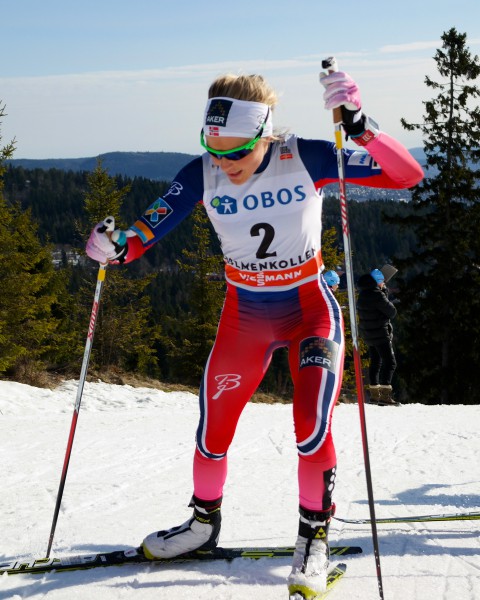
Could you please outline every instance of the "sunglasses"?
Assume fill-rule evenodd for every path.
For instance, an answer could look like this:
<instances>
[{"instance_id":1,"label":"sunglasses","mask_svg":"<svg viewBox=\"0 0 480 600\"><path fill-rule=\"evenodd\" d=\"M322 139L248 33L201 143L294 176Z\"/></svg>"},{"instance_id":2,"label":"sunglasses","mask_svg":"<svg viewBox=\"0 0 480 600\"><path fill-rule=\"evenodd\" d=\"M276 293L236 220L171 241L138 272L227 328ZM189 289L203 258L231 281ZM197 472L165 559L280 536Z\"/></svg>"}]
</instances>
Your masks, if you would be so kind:
<instances>
[{"instance_id":1,"label":"sunglasses","mask_svg":"<svg viewBox=\"0 0 480 600\"><path fill-rule=\"evenodd\" d=\"M202 146L210 155L219 160L223 158L233 161L241 160L250 154L261 137L267 120L269 115L269 110L268 110L264 120L260 127L259 131L256 136L244 145L225 151L214 150L207 145L203 128L200 133L200 142Z\"/></svg>"}]
</instances>

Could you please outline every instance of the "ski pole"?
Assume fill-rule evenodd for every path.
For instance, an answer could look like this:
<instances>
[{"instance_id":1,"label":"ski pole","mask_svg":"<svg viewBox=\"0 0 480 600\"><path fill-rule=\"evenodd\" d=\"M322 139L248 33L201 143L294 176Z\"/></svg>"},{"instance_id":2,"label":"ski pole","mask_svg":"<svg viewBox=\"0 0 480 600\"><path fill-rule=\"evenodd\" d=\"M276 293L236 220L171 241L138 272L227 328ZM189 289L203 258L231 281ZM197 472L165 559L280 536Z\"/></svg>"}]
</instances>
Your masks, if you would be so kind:
<instances>
[{"instance_id":1,"label":"ski pole","mask_svg":"<svg viewBox=\"0 0 480 600\"><path fill-rule=\"evenodd\" d=\"M351 329L357 396L359 409L364 460L372 534L375 562L380 599L384 600L383 587L375 512L373 489L370 462L365 411L365 400L362 373L361 356L359 346L357 326L355 292L353 273L350 229L349 224L346 190L342 135L342 118L341 107L333 109L333 117L339 185L340 206L344 248ZM336 59L331 56L322 61L322 68L331 72L338 71Z\"/></svg>"},{"instance_id":2,"label":"ski pole","mask_svg":"<svg viewBox=\"0 0 480 600\"><path fill-rule=\"evenodd\" d=\"M468 512L462 513L447 513L435 515L433 514L395 517L385 518L376 518L376 524L395 524L418 523L443 522L471 520L480 520L480 512ZM334 516L333 519L346 524L362 525L371 523L370 519L352 519L342 518Z\"/></svg>"},{"instance_id":3,"label":"ski pole","mask_svg":"<svg viewBox=\"0 0 480 600\"><path fill-rule=\"evenodd\" d=\"M107 264L100 264L98 271L95 293L90 318L79 382L74 409L60 481L51 529L49 537L46 558L49 558L54 536L60 508L69 464L73 443L87 372L91 351L103 284L106 274L106 270ZM114 221L113 217L107 217L100 228L101 230L110 232L114 230Z\"/></svg>"}]
</instances>

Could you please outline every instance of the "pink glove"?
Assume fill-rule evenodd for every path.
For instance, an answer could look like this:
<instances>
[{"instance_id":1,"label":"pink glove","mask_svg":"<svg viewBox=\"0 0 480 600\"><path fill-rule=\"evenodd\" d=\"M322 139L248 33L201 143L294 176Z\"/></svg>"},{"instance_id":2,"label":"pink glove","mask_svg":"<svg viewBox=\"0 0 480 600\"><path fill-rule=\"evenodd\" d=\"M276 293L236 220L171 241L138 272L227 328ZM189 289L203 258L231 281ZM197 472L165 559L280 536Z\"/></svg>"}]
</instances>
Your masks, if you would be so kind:
<instances>
[{"instance_id":1,"label":"pink glove","mask_svg":"<svg viewBox=\"0 0 480 600\"><path fill-rule=\"evenodd\" d=\"M86 246L86 252L89 257L103 264L111 262L119 263L124 262L128 250L127 239L125 232L120 230L113 230L114 226L114 221L113 217L109 217L102 222L97 224L92 231Z\"/></svg>"},{"instance_id":2,"label":"pink glove","mask_svg":"<svg viewBox=\"0 0 480 600\"><path fill-rule=\"evenodd\" d=\"M331 73L320 73L320 83L326 88L323 97L325 101L325 109L330 110L342 106L349 111L358 112L361 108L361 100L359 88L353 79L347 73L340 71L336 71Z\"/></svg>"}]
</instances>

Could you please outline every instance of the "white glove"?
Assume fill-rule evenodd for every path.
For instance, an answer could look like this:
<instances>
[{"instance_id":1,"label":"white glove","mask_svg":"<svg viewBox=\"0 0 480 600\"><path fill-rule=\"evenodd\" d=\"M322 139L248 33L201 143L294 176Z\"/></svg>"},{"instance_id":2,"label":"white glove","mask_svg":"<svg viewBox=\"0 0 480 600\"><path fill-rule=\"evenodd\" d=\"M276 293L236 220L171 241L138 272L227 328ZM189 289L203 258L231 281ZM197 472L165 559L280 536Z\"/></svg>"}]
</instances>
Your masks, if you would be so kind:
<instances>
[{"instance_id":1,"label":"white glove","mask_svg":"<svg viewBox=\"0 0 480 600\"><path fill-rule=\"evenodd\" d=\"M357 112L361 110L361 100L359 88L354 80L346 72L338 71L327 73L320 73L320 81L325 88L323 96L325 103L325 109L330 110L342 106L349 111Z\"/></svg>"},{"instance_id":2,"label":"white glove","mask_svg":"<svg viewBox=\"0 0 480 600\"><path fill-rule=\"evenodd\" d=\"M92 231L86 246L86 252L89 257L103 264L112 263L123 263L126 257L128 251L127 236L125 232L115 228L115 222L113 217L107 217L104 221L96 225Z\"/></svg>"}]
</instances>

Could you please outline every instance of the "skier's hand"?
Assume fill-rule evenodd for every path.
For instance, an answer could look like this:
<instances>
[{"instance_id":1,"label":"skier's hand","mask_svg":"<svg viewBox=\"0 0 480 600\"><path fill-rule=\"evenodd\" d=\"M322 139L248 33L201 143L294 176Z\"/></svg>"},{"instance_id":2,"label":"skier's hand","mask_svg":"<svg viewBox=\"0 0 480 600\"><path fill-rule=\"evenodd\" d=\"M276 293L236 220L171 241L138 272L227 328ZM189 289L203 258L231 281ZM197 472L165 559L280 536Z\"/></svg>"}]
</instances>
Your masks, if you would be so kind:
<instances>
[{"instance_id":1,"label":"skier's hand","mask_svg":"<svg viewBox=\"0 0 480 600\"><path fill-rule=\"evenodd\" d=\"M320 82L325 87L325 91L323 95L325 102L325 109L331 110L341 107L343 124L347 126L357 123L361 118L361 98L359 89L355 81L346 72L339 71L328 73L320 73Z\"/></svg>"},{"instance_id":2,"label":"skier's hand","mask_svg":"<svg viewBox=\"0 0 480 600\"><path fill-rule=\"evenodd\" d=\"M105 220L95 226L90 236L86 246L86 252L89 257L103 264L111 263L116 264L124 262L128 251L127 237L126 232L115 228L115 222L113 217L107 217Z\"/></svg>"},{"instance_id":3,"label":"skier's hand","mask_svg":"<svg viewBox=\"0 0 480 600\"><path fill-rule=\"evenodd\" d=\"M320 73L320 81L325 88L323 96L325 103L325 109L330 110L342 106L351 111L355 112L362 109L361 102L360 92L356 83L349 74L341 71L337 71L329 73Z\"/></svg>"}]
</instances>

